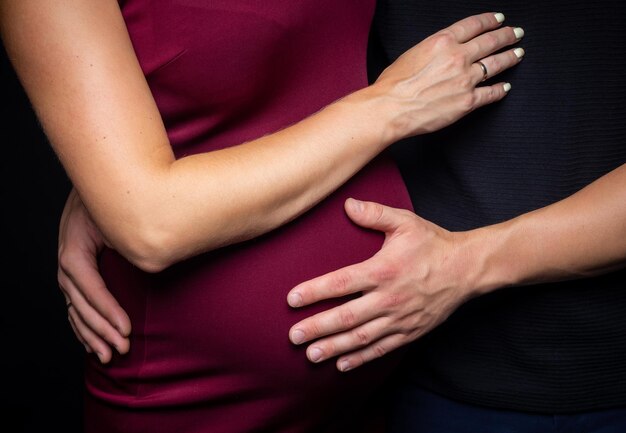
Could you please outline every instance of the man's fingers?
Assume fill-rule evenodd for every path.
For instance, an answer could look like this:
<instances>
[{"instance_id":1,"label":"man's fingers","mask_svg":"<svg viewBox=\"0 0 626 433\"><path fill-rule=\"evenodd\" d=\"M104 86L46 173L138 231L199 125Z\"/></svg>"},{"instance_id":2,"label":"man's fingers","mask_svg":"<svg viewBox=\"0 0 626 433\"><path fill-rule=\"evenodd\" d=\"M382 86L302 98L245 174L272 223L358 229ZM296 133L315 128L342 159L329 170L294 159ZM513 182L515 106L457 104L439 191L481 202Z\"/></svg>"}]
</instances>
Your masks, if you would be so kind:
<instances>
[{"instance_id":1,"label":"man's fingers","mask_svg":"<svg viewBox=\"0 0 626 433\"><path fill-rule=\"evenodd\" d=\"M410 217L411 212L403 209L397 209L373 202L361 201L350 198L346 200L344 207L347 214L352 221L362 227L380 231L387 233L391 232L395 230Z\"/></svg>"},{"instance_id":2,"label":"man's fingers","mask_svg":"<svg viewBox=\"0 0 626 433\"><path fill-rule=\"evenodd\" d=\"M377 295L370 293L331 309L317 314L302 321L294 325L289 332L289 338L295 344L299 344L329 335L351 330L366 322L376 319L381 313L380 309L377 304Z\"/></svg>"},{"instance_id":3,"label":"man's fingers","mask_svg":"<svg viewBox=\"0 0 626 433\"><path fill-rule=\"evenodd\" d=\"M485 13L477 15L471 16L461 20L443 30L451 33L459 43L464 43L489 30L493 30L501 25L505 18L502 13Z\"/></svg>"},{"instance_id":4,"label":"man's fingers","mask_svg":"<svg viewBox=\"0 0 626 433\"><path fill-rule=\"evenodd\" d=\"M292 307L302 307L322 300L341 297L372 288L373 284L369 279L366 271L367 265L367 261L340 269L300 284L291 290L287 297L288 304Z\"/></svg>"},{"instance_id":5,"label":"man's fingers","mask_svg":"<svg viewBox=\"0 0 626 433\"><path fill-rule=\"evenodd\" d=\"M345 356L339 358L336 363L337 369L343 372L349 371L361 366L366 363L383 356L401 347L407 343L407 337L402 334L392 334L386 336L362 349Z\"/></svg>"},{"instance_id":6,"label":"man's fingers","mask_svg":"<svg viewBox=\"0 0 626 433\"><path fill-rule=\"evenodd\" d=\"M391 327L392 321L386 317L379 317L369 321L346 332L339 333L315 342L307 348L307 356L311 362L321 362L331 358L363 348L379 340L392 331Z\"/></svg>"}]
</instances>

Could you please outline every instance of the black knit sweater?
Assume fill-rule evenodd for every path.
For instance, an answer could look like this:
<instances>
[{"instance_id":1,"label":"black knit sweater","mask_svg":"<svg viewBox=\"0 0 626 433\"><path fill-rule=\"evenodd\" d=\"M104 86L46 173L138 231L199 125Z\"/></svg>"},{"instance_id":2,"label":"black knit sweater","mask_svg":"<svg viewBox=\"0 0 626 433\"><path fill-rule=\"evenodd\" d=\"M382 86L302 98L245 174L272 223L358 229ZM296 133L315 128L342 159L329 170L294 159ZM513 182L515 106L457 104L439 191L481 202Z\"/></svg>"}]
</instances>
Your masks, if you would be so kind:
<instances>
[{"instance_id":1,"label":"black knit sweater","mask_svg":"<svg viewBox=\"0 0 626 433\"><path fill-rule=\"evenodd\" d=\"M501 102L482 108L443 131L398 144L394 150L419 215L451 230L465 230L503 221L567 197L626 161L626 2L602 0L595 1L517 0L487 1L439 0L380 0L372 33L370 65L373 78L383 67L418 41L465 16L488 11L505 13L505 25L522 26L527 34L520 44L527 52L521 64L496 79L513 83L511 93ZM413 345L402 380L406 385L421 386L454 399L491 407L547 413L558 413L626 406L626 271L621 271L594 278L502 290L470 301L434 331Z\"/></svg>"}]
</instances>

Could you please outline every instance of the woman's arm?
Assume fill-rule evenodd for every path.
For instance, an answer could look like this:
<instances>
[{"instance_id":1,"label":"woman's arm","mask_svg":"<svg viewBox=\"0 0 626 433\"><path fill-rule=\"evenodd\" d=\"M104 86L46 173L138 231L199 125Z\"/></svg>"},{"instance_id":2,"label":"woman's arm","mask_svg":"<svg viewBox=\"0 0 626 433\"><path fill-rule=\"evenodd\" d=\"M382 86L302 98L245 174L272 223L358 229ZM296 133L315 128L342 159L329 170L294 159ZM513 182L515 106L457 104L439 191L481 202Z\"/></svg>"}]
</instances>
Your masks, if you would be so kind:
<instances>
[{"instance_id":1,"label":"woman's arm","mask_svg":"<svg viewBox=\"0 0 626 433\"><path fill-rule=\"evenodd\" d=\"M502 98L505 93L502 84L475 89L483 74L473 62L517 40L512 28L504 28L480 35L500 25L494 14L484 14L461 22L409 52L387 70L376 84L342 99L301 122L266 137L223 150L175 159L156 105L138 63L116 0L59 0L52 2L22 0L0 2L0 22L3 39L10 57L50 141L90 214L114 248L145 271L158 271L179 260L216 247L252 237L272 229L301 214L339 186L391 142L404 136L438 129L479 106ZM499 55L502 69L518 62L511 50Z\"/></svg>"}]
</instances>

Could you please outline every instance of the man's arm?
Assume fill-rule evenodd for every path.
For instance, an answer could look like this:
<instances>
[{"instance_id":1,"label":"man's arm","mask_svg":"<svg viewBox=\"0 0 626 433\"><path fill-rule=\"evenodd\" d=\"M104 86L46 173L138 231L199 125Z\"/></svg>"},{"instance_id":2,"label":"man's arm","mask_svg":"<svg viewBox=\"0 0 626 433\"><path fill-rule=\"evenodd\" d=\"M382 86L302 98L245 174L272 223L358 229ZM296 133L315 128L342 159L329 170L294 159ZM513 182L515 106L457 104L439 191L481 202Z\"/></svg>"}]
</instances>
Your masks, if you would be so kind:
<instances>
[{"instance_id":1,"label":"man's arm","mask_svg":"<svg viewBox=\"0 0 626 433\"><path fill-rule=\"evenodd\" d=\"M344 372L415 340L439 325L461 304L470 299L504 287L587 277L615 270L626 265L626 163L566 199L502 223L464 232L450 232L407 211L351 200L346 203L346 211L351 219L361 226L385 232L386 240L381 250L370 259L300 284L289 293L288 302L293 307L301 307L324 299L362 292L363 296L299 322L290 330L290 338L296 345L317 340L308 347L307 355L311 361L318 362L340 355L336 366Z\"/></svg>"}]
</instances>

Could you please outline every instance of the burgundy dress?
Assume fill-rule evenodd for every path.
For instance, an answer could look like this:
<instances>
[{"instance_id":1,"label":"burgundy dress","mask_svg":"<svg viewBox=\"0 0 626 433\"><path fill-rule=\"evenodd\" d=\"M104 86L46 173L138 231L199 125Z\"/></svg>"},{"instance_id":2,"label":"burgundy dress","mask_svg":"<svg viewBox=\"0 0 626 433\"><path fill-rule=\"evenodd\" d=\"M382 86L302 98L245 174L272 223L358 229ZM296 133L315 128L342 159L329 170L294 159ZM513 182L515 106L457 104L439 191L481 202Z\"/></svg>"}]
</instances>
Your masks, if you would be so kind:
<instances>
[{"instance_id":1,"label":"burgundy dress","mask_svg":"<svg viewBox=\"0 0 626 433\"><path fill-rule=\"evenodd\" d=\"M297 310L288 307L285 296L294 285L311 278L370 257L381 247L383 235L358 228L344 215L343 202L349 196L409 209L411 205L400 175L387 157L379 157L330 197L295 221L256 239L210 252L153 275L141 272L111 250L104 251L100 267L110 290L130 315L133 328L130 353L102 366L90 355L86 365L86 397L85 429L87 433L192 433L305 432L356 431L354 420L369 416L363 405L396 365L397 354L345 374L337 372L333 360L316 366L306 359L304 347L294 347L288 340L288 329L299 320L346 299ZM343 96L366 85L366 44L375 1L371 0L128 0L120 2L135 50L165 122L171 143L178 157L235 145L290 125Z\"/></svg>"}]
</instances>

